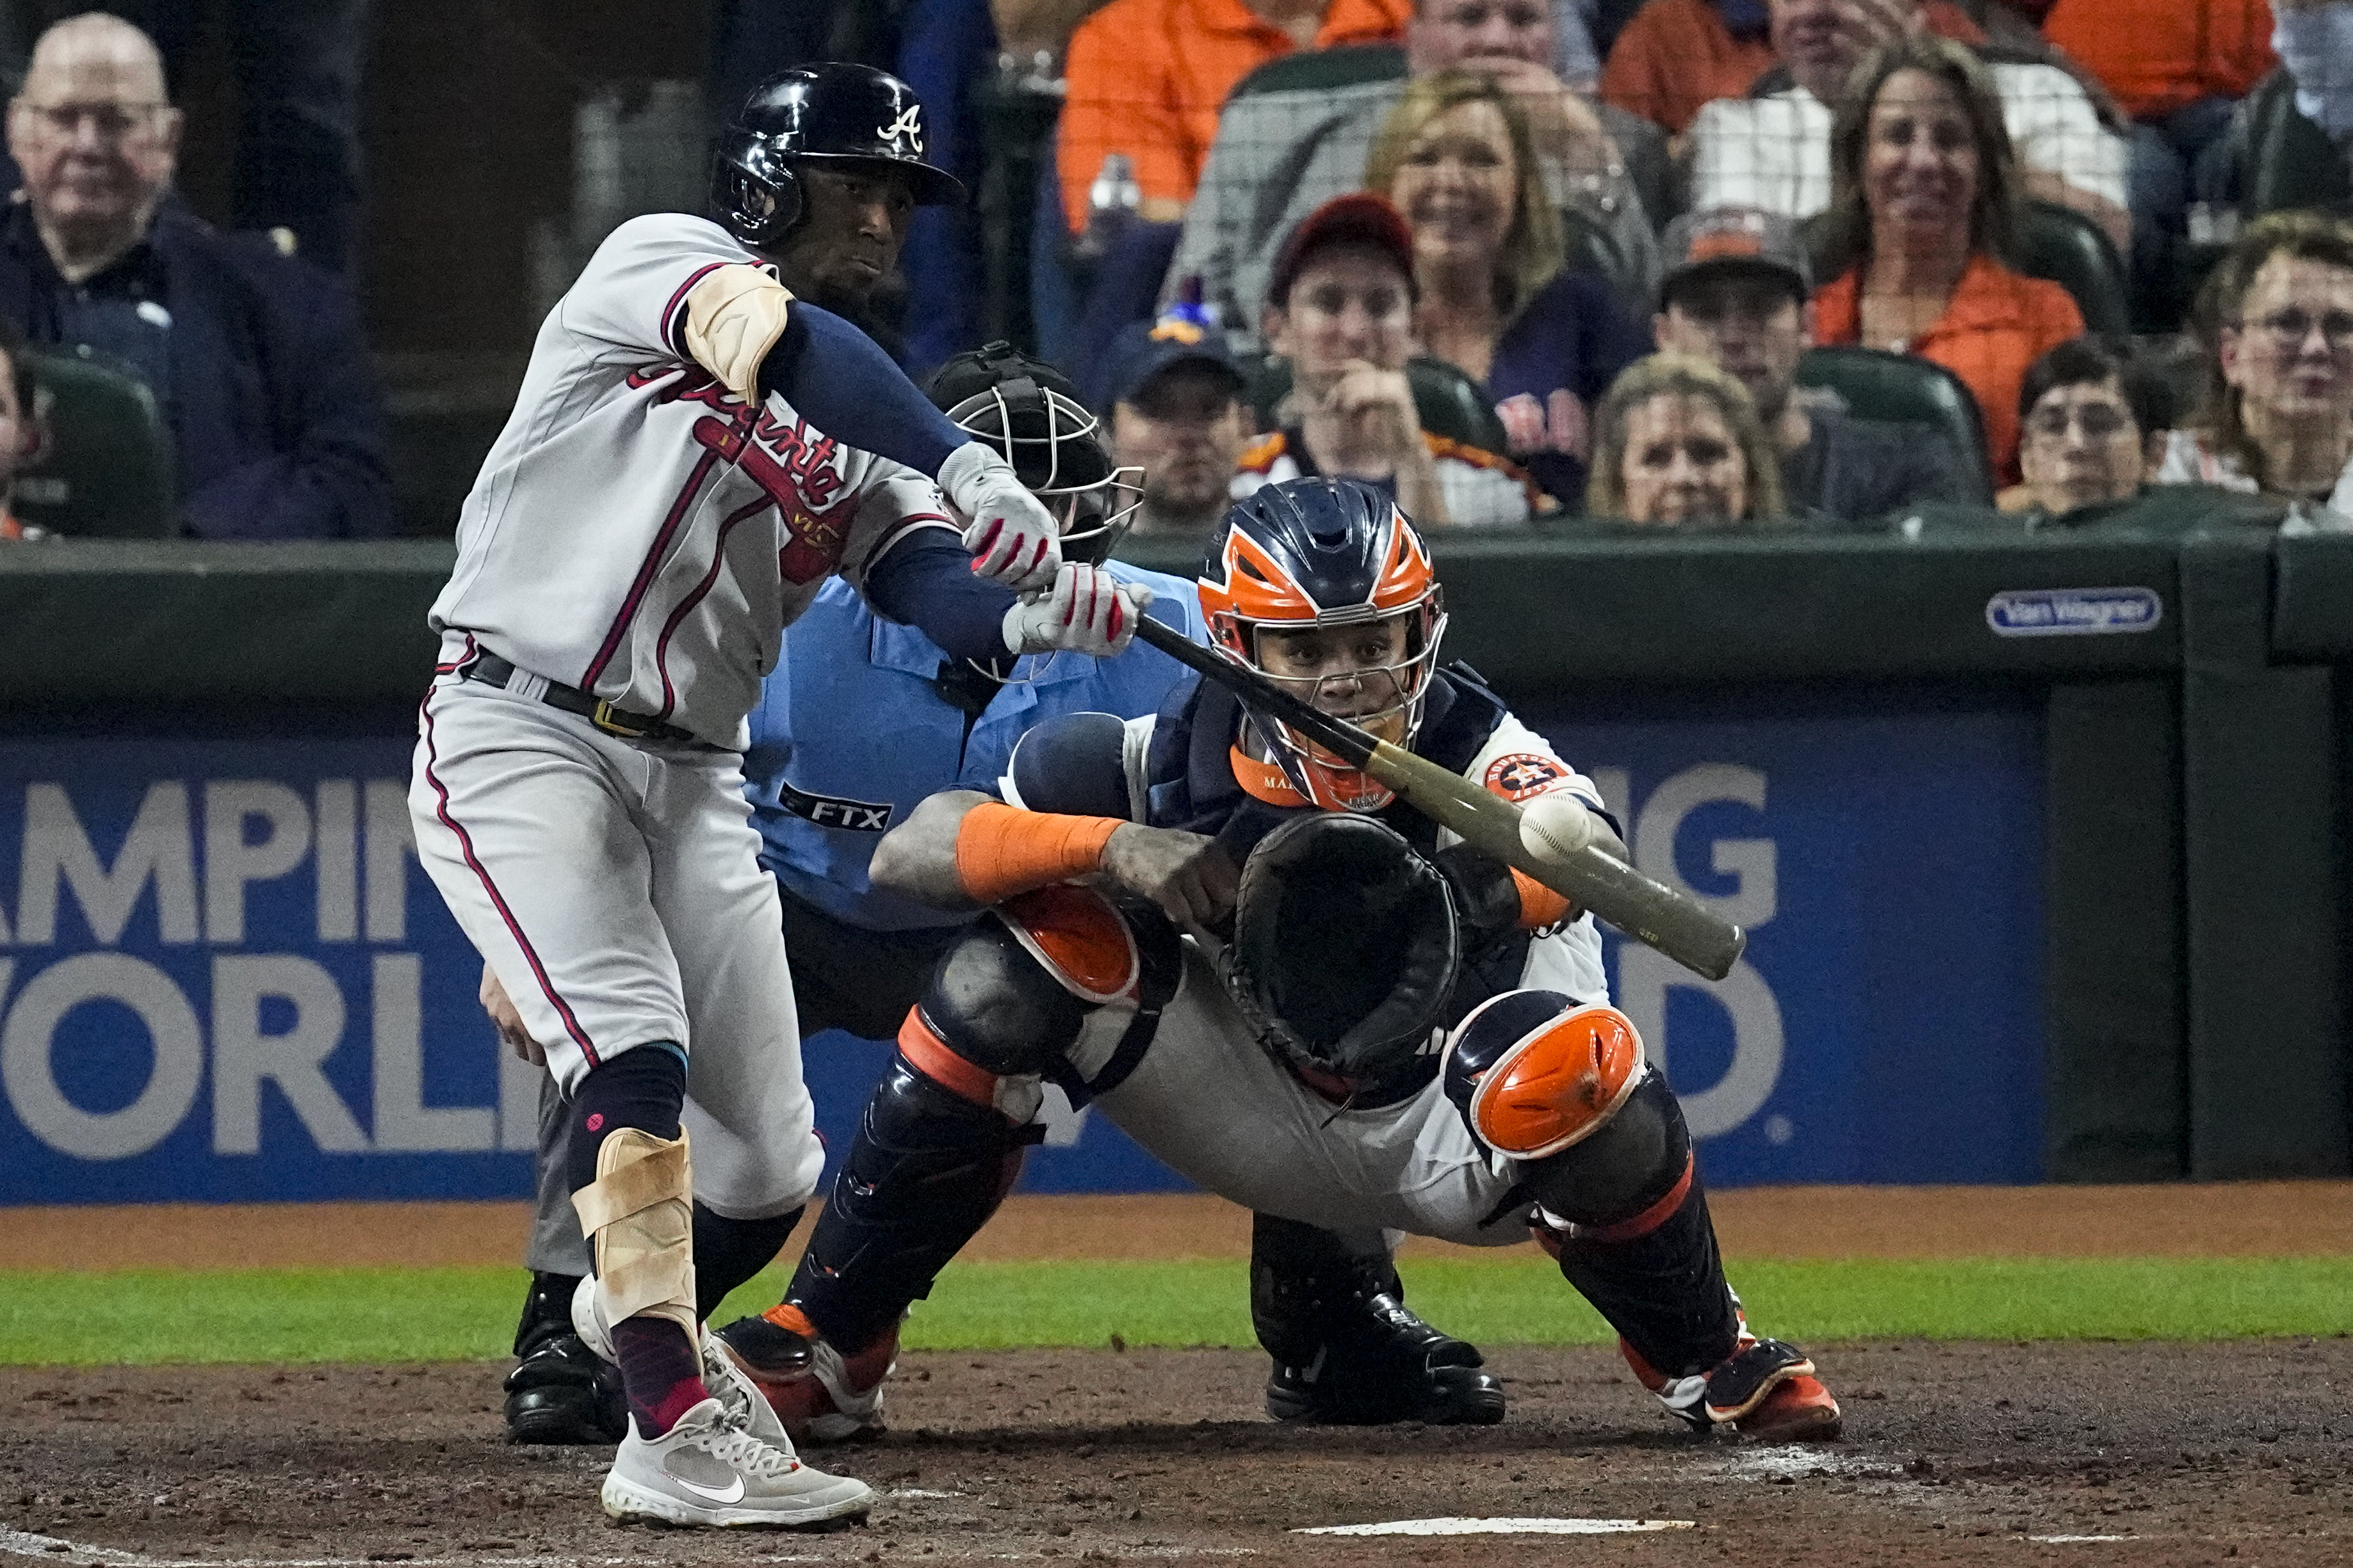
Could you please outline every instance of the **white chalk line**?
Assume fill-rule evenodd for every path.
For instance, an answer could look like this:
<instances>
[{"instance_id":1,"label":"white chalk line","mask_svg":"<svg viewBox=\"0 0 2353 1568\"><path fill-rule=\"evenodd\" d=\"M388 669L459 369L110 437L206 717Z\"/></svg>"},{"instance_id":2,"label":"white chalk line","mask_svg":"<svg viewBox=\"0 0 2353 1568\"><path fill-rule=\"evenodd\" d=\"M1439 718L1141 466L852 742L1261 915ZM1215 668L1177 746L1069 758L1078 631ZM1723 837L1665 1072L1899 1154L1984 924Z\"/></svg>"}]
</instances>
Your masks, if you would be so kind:
<instances>
[{"instance_id":1,"label":"white chalk line","mask_svg":"<svg viewBox=\"0 0 2353 1568\"><path fill-rule=\"evenodd\" d=\"M1485 1534L1600 1535L1695 1529L1692 1521L1525 1517L1516 1518L1444 1517L1362 1524L1295 1528L1291 1533L1337 1536L1451 1536Z\"/></svg>"}]
</instances>

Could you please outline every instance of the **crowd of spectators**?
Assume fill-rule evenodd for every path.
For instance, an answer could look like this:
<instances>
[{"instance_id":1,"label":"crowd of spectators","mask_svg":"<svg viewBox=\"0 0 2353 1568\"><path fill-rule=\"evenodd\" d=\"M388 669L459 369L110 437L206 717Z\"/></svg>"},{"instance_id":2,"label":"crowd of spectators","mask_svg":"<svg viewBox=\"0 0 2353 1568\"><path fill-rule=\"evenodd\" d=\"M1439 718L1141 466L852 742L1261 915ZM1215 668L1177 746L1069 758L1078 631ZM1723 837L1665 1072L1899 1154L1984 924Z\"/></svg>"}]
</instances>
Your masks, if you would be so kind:
<instances>
[{"instance_id":1,"label":"crowd of spectators","mask_svg":"<svg viewBox=\"0 0 2353 1568\"><path fill-rule=\"evenodd\" d=\"M1342 472L1391 485L1409 511L1438 528L1597 516L1614 525L1871 530L1923 503L1994 501L2010 527L2099 515L2156 484L2200 483L2263 492L2295 507L2293 526L2353 526L2353 205L2267 216L2251 203L2284 100L2315 133L2353 143L2353 0L1649 0L1619 19L1568 0L1110 0L1071 42L1054 175L1069 244L1031 259L1096 289L1085 331L1059 345L1084 379L1167 330L1210 335L1219 372L1190 374L1189 468L1211 451L1207 414L1263 432L1236 457L1235 494L1278 474ZM1122 267L1085 267L1125 170L1142 188L1116 212ZM1150 416L1122 402L1114 421L1149 442ZM2185 371L2203 369L2203 395L2175 395ZM1493 421L1453 416L1466 400L1493 410Z\"/></svg>"},{"instance_id":2,"label":"crowd of spectators","mask_svg":"<svg viewBox=\"0 0 2353 1568\"><path fill-rule=\"evenodd\" d=\"M2204 484L2275 498L2297 528L2353 528L2353 0L926 0L892 11L888 47L942 104L940 156L972 172L983 135L955 61L1002 40L1026 82L1052 79L1062 101L1039 183L1029 292L1083 304L1038 327L1146 480L1137 527L1159 534L1207 529L1230 497L1291 474L1339 473L1383 483L1431 528L1555 524L1871 530L1929 502L1990 502L2022 527L2104 515L2154 485ZM138 391L168 449L174 494L164 531L219 540L370 536L392 531L385 421L353 305L357 81L368 0L242 5L229 48L252 146L224 226L200 221L173 189L183 121L171 88L194 36L186 8L130 0L102 15L48 6L6 121L19 188L0 226L0 438L7 478L48 449L44 369L66 355ZM813 170L807 232L857 273L802 278L802 292L866 324L919 371L977 327L948 289L898 336L889 275L977 277L970 225L912 223L883 182ZM786 15L741 1L721 6L721 79L870 33L847 0ZM2279 125L2341 155L2279 179ZM2317 206L2265 214L2259 192L2318 191ZM39 536L39 522L0 509L0 539Z\"/></svg>"}]
</instances>

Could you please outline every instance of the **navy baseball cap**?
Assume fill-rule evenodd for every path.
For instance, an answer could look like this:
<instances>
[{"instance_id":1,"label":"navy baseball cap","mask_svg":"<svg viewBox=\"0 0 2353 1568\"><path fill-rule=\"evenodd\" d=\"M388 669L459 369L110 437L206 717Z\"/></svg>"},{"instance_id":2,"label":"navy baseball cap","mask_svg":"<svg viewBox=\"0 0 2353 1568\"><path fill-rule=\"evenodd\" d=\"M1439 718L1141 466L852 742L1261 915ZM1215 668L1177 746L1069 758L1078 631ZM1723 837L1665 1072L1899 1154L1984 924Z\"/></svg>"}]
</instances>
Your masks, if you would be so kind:
<instances>
[{"instance_id":1,"label":"navy baseball cap","mask_svg":"<svg viewBox=\"0 0 2353 1568\"><path fill-rule=\"evenodd\" d=\"M1154 321L1132 323L1115 337L1099 364L1099 383L1103 395L1096 405L1107 413L1116 401L1133 401L1147 383L1176 364L1198 363L1214 367L1239 395L1247 384L1221 329L1174 313Z\"/></svg>"}]
</instances>

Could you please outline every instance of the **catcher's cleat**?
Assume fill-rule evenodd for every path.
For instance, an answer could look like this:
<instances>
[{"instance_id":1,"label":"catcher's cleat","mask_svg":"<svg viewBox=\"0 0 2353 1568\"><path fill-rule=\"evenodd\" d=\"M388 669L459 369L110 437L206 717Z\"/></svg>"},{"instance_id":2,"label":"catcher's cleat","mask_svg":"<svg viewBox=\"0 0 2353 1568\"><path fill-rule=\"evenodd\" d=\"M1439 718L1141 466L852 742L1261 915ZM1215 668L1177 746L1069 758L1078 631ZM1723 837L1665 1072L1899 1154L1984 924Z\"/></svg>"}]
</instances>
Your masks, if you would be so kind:
<instances>
[{"instance_id":1,"label":"catcher's cleat","mask_svg":"<svg viewBox=\"0 0 2353 1568\"><path fill-rule=\"evenodd\" d=\"M1265 1393L1267 1411L1273 1419L1336 1425L1378 1425L1412 1420L1436 1425L1484 1425L1502 1421L1506 1402L1499 1380L1482 1370L1482 1358L1475 1347L1445 1334L1419 1318L1388 1289L1377 1288L1332 1303L1322 1342L1310 1359L1293 1365L1276 1359Z\"/></svg>"},{"instance_id":2,"label":"catcher's cleat","mask_svg":"<svg viewBox=\"0 0 2353 1568\"><path fill-rule=\"evenodd\" d=\"M876 1496L866 1483L813 1469L799 1461L788 1443L764 1441L729 1416L720 1399L695 1404L660 1439L647 1439L631 1425L601 1489L602 1508L616 1520L723 1527L792 1527L864 1516Z\"/></svg>"},{"instance_id":3,"label":"catcher's cleat","mask_svg":"<svg viewBox=\"0 0 2353 1568\"><path fill-rule=\"evenodd\" d=\"M618 1369L592 1352L574 1331L567 1310L573 1282L570 1277L535 1274L513 1347L519 1362L503 1381L505 1429L510 1443L543 1445L612 1445L627 1434L627 1405Z\"/></svg>"},{"instance_id":4,"label":"catcher's cleat","mask_svg":"<svg viewBox=\"0 0 2353 1568\"><path fill-rule=\"evenodd\" d=\"M1837 1402L1815 1375L1815 1366L1803 1352L1777 1340L1753 1338L1744 1333L1734 1354L1705 1374L1667 1379L1621 1339L1621 1353L1641 1380L1675 1417L1700 1430L1726 1426L1745 1436L1782 1442L1827 1441L1839 1437L1843 1418Z\"/></svg>"},{"instance_id":5,"label":"catcher's cleat","mask_svg":"<svg viewBox=\"0 0 2353 1568\"><path fill-rule=\"evenodd\" d=\"M898 1338L895 1326L866 1349L847 1356L825 1341L798 1306L786 1302L715 1331L734 1363L760 1390L794 1441L835 1443L882 1431L882 1384L894 1366Z\"/></svg>"}]
</instances>

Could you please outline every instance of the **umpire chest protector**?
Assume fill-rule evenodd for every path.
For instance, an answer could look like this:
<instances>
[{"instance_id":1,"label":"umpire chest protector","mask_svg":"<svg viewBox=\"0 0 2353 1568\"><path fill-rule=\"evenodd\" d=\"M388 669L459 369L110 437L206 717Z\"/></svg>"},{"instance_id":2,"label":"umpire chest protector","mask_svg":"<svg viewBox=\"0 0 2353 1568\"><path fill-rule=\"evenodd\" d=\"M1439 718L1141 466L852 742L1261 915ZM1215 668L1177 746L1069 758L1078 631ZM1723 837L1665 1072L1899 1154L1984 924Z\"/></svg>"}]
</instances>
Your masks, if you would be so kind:
<instances>
[{"instance_id":1,"label":"umpire chest protector","mask_svg":"<svg viewBox=\"0 0 2353 1568\"><path fill-rule=\"evenodd\" d=\"M1238 699L1223 685L1196 680L1175 689L1157 715L1145 764L1146 825L1216 836L1237 866L1244 866L1256 845L1287 821L1320 811L1316 806L1273 806L1247 794L1235 775L1231 750L1247 714ZM1419 755L1459 773L1467 769L1508 713L1504 704L1470 667L1457 662L1443 667L1431 679L1425 714L1410 748ZM1487 934L1465 927L1461 931L1459 963L1434 1023L1449 1028L1491 995L1519 986L1533 933L1518 928ZM1417 1093L1436 1070L1435 1056L1416 1054L1353 1088L1353 1103L1368 1106L1391 1102ZM1391 830L1425 860L1435 855L1439 827L1431 819L1401 801L1369 817ZM1293 1052L1278 1052L1295 1072L1302 1067Z\"/></svg>"}]
</instances>

